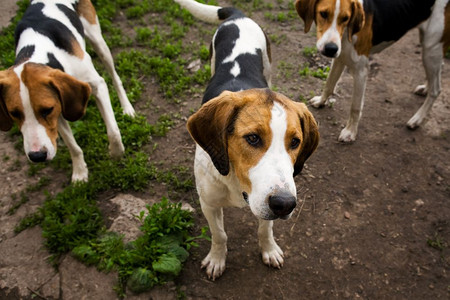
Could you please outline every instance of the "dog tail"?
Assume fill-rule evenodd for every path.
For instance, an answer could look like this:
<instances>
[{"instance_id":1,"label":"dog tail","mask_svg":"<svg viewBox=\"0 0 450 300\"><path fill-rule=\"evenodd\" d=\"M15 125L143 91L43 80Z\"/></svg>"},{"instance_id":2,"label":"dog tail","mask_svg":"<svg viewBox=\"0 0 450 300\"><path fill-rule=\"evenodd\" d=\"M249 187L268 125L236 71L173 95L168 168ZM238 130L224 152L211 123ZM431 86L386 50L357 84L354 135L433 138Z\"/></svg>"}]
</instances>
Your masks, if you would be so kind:
<instances>
[{"instance_id":1,"label":"dog tail","mask_svg":"<svg viewBox=\"0 0 450 300\"><path fill-rule=\"evenodd\" d=\"M198 2L194 0L173 0L181 6L187 10L195 17L205 22L210 23L218 23L231 17L244 17L245 15L241 11L236 8L232 7L223 7L204 4Z\"/></svg>"}]
</instances>

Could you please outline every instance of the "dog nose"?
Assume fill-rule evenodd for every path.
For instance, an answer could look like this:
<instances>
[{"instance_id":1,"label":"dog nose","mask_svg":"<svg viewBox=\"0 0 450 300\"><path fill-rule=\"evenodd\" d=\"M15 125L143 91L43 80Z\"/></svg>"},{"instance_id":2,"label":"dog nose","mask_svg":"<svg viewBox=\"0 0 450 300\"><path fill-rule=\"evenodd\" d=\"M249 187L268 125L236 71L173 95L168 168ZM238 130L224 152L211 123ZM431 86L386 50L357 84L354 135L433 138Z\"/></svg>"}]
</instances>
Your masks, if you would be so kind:
<instances>
[{"instance_id":1,"label":"dog nose","mask_svg":"<svg viewBox=\"0 0 450 300\"><path fill-rule=\"evenodd\" d=\"M279 217L283 217L289 215L293 210L296 206L296 197L289 193L282 193L278 194L269 196L269 206L275 215Z\"/></svg>"},{"instance_id":2,"label":"dog nose","mask_svg":"<svg viewBox=\"0 0 450 300\"><path fill-rule=\"evenodd\" d=\"M328 57L335 57L336 53L337 53L339 48L338 47L335 43L327 43L325 46L322 54Z\"/></svg>"},{"instance_id":3,"label":"dog nose","mask_svg":"<svg viewBox=\"0 0 450 300\"><path fill-rule=\"evenodd\" d=\"M35 151L37 152L32 151L34 152L29 152L28 155L29 159L33 162L42 162L46 161L47 157L47 151Z\"/></svg>"}]
</instances>

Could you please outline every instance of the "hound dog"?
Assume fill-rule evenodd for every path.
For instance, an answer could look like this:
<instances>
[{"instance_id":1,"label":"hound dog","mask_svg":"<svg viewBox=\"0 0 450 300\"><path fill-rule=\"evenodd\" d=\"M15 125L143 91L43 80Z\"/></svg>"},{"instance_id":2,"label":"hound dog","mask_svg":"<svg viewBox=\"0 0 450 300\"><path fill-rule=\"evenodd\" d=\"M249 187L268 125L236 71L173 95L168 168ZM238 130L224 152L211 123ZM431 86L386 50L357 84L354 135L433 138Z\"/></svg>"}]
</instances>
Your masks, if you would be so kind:
<instances>
[{"instance_id":1,"label":"hound dog","mask_svg":"<svg viewBox=\"0 0 450 300\"><path fill-rule=\"evenodd\" d=\"M420 41L423 49L422 58L427 80L426 85L419 85L415 90L415 94L427 95L425 102L407 123L408 128L414 129L422 124L441 90L441 74L443 55L450 45L450 9L449 0L296 0L296 8L299 15L305 22L305 32L309 31L314 21L317 29L317 47L319 52L328 57L334 58L326 84L321 96L313 97L309 102L315 107L322 107L332 94L345 66L347 66L353 77L354 83L350 115L345 128L340 132L339 140L343 142L355 141L364 101L364 95L369 66L369 55L381 51L399 39L411 29L418 26L420 33Z\"/></svg>"},{"instance_id":2,"label":"hound dog","mask_svg":"<svg viewBox=\"0 0 450 300\"><path fill-rule=\"evenodd\" d=\"M33 0L15 30L16 46L16 57L14 65L8 69L0 72L0 130L9 131L15 121L18 125L23 136L25 154L32 162L41 162L53 159L56 154L58 131L69 149L73 165L72 181L87 181L88 171L82 151L77 144L67 121L76 121L84 115L91 90L95 96L98 107L105 122L109 141L109 150L112 157L121 157L124 151L120 132L114 116L106 83L94 68L91 58L85 49L84 36L91 42L113 80L124 113L131 116L135 114L134 110L128 99L119 77L115 71L111 54L101 34L101 30L95 10L90 0Z\"/></svg>"},{"instance_id":3,"label":"hound dog","mask_svg":"<svg viewBox=\"0 0 450 300\"><path fill-rule=\"evenodd\" d=\"M212 244L209 253L202 262L209 278L215 279L221 275L225 268L227 235L224 230L223 217L223 207L242 207L249 205L252 212L259 220L258 237L264 263L279 269L283 264L283 252L274 240L272 228L274 218L288 219L296 205L296 186L293 177L301 171L306 160L318 146L319 136L317 125L313 117L304 104L295 102L280 94L270 90L270 58L269 43L261 28L253 21L236 8L225 8L200 4L192 0L175 0L201 20L212 22L222 21L214 35L211 45L211 63L212 77L205 91L201 108L188 119L187 127L193 139L197 143L194 168L197 188L202 210L208 222L212 236Z\"/></svg>"}]
</instances>

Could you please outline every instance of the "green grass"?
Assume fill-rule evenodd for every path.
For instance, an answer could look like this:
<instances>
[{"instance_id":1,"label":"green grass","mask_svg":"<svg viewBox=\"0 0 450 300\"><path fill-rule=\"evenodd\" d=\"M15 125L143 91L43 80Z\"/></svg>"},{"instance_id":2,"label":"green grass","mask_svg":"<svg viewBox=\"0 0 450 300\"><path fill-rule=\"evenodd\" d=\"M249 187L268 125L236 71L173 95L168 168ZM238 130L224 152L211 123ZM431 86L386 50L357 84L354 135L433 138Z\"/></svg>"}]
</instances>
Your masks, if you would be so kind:
<instances>
[{"instance_id":1,"label":"green grass","mask_svg":"<svg viewBox=\"0 0 450 300\"><path fill-rule=\"evenodd\" d=\"M166 183L172 195L194 190L191 173L187 167L177 166L170 169L160 169L149 161L149 156L143 148L156 148L153 138L165 136L175 124L173 115L160 115L155 124L149 124L143 115L131 118L122 114L117 96L109 78L95 53L88 47L97 69L108 83L113 106L126 151L122 160L114 161L109 158L105 125L94 102L90 101L86 114L81 120L70 124L76 139L83 151L89 170L89 183L69 184L55 195L47 191L49 180L45 177L29 187L18 196L13 197L15 203L8 213L13 214L23 205L29 201L31 193L44 193L46 200L40 209L22 219L14 230L18 233L32 226L40 225L46 246L56 263L59 256L71 252L81 260L104 271L118 270L118 281L117 292L122 296L127 288L137 292L142 291L172 279L179 273L190 248L195 245L190 234L193 223L191 213L180 210L180 205L171 203L166 199L146 209L149 217L140 216L142 237L125 245L122 237L116 233L107 231L97 202L104 191L115 193L146 190L150 185ZM177 105L182 101L180 96L188 92L197 85L204 85L211 75L208 62L209 52L206 45L180 42L194 23L191 15L170 0L122 0L116 1L92 0L97 9L104 37L115 56L115 64L131 103L141 102L146 88L143 82L147 79L156 80L160 93L170 105ZM13 31L19 18L15 18L13 24L0 33L0 66L5 69L14 63L14 46ZM69 179L72 171L71 159L67 147L60 145L56 158L50 163L30 166L29 176L38 176L43 168L52 168L65 171ZM119 11L123 12L136 32L135 36L124 34L120 28L114 25L114 20ZM194 73L187 70L188 58L202 60L201 69ZM12 134L17 141L17 148L22 151L21 135L15 127ZM28 5L27 0L19 1L19 17ZM153 21L155 12L161 24L144 25ZM18 162L12 166L17 169L22 168ZM10 158L3 156L4 162Z\"/></svg>"}]
</instances>

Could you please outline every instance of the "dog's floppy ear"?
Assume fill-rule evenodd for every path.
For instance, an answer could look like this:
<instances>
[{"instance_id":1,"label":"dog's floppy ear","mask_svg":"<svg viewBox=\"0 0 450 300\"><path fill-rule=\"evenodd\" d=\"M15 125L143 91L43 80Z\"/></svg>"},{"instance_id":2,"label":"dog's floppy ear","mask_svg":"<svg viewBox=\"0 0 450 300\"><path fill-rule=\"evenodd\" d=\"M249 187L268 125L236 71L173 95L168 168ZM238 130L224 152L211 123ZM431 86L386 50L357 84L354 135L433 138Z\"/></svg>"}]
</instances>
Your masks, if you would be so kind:
<instances>
[{"instance_id":1,"label":"dog's floppy ear","mask_svg":"<svg viewBox=\"0 0 450 300\"><path fill-rule=\"evenodd\" d=\"M296 103L302 131L303 134L303 138L300 151L294 165L294 177L301 172L303 168L305 162L315 150L317 148L319 141L319 133L317 124L313 116L307 108L303 103Z\"/></svg>"},{"instance_id":2,"label":"dog's floppy ear","mask_svg":"<svg viewBox=\"0 0 450 300\"><path fill-rule=\"evenodd\" d=\"M365 15L364 10L362 4L358 1L353 1L351 2L352 14L350 20L348 24L348 38L351 43L352 39L352 36L357 33L363 28L365 20Z\"/></svg>"},{"instance_id":3,"label":"dog's floppy ear","mask_svg":"<svg viewBox=\"0 0 450 300\"><path fill-rule=\"evenodd\" d=\"M8 113L5 101L5 91L7 83L6 80L7 76L6 71L0 71L0 130L4 131L8 131L12 128L13 124L13 121Z\"/></svg>"},{"instance_id":4,"label":"dog's floppy ear","mask_svg":"<svg viewBox=\"0 0 450 300\"><path fill-rule=\"evenodd\" d=\"M316 4L318 0L296 0L295 6L298 14L303 20L305 24L304 29L305 33L309 32L310 29L312 24L315 19L315 10Z\"/></svg>"},{"instance_id":5,"label":"dog's floppy ear","mask_svg":"<svg viewBox=\"0 0 450 300\"><path fill-rule=\"evenodd\" d=\"M188 119L187 128L192 137L209 155L219 173L224 176L228 175L230 169L228 151L228 135L232 129L232 125L239 111L238 101L234 100L231 92L225 91L215 98L206 103L195 113Z\"/></svg>"},{"instance_id":6,"label":"dog's floppy ear","mask_svg":"<svg viewBox=\"0 0 450 300\"><path fill-rule=\"evenodd\" d=\"M69 121L75 121L80 119L85 113L91 90L90 86L86 83L78 80L71 76L59 70L54 70L50 75L50 80L49 84L54 88L58 95L61 104L63 117Z\"/></svg>"}]
</instances>

